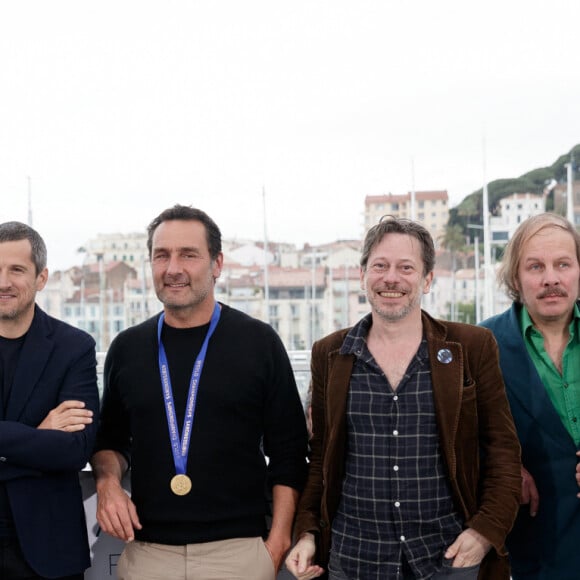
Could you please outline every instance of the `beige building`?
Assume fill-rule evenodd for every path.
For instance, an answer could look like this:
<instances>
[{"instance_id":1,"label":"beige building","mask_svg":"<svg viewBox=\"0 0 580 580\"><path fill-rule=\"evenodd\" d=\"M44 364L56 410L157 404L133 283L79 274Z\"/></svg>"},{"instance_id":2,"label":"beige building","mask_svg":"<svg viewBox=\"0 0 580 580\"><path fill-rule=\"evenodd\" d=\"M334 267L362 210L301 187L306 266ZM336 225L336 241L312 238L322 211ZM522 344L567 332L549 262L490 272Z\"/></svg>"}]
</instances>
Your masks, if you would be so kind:
<instances>
[{"instance_id":1,"label":"beige building","mask_svg":"<svg viewBox=\"0 0 580 580\"><path fill-rule=\"evenodd\" d=\"M428 229L435 240L444 234L449 216L449 202L447 190L440 191L421 191L415 192L415 219L421 223ZM379 221L383 215L392 215L396 217L410 219L412 218L411 193L400 195L389 194L388 195L366 196L365 201L365 232Z\"/></svg>"}]
</instances>

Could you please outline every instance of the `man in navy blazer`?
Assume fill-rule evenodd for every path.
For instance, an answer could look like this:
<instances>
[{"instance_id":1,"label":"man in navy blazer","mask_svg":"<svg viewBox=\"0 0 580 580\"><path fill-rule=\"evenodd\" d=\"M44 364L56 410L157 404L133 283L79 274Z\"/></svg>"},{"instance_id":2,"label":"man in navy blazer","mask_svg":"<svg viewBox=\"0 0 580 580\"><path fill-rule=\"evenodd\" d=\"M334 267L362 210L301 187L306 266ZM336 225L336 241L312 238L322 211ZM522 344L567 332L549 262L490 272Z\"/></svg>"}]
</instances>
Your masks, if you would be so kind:
<instances>
[{"instance_id":1,"label":"man in navy blazer","mask_svg":"<svg viewBox=\"0 0 580 580\"><path fill-rule=\"evenodd\" d=\"M580 478L579 458L580 438L580 311L577 301L580 289L580 235L572 224L560 215L545 213L522 222L507 245L498 277L514 302L509 310L484 322L494 333L499 347L501 367L509 401L522 449L522 505L514 527L507 539L513 580L577 580L580 576L580 504L578 482Z\"/></svg>"},{"instance_id":2,"label":"man in navy blazer","mask_svg":"<svg viewBox=\"0 0 580 580\"><path fill-rule=\"evenodd\" d=\"M49 316L35 305L35 296L45 285L48 277L45 243L35 230L18 222L0 223L0 577L13 580L52 579L81 580L90 562L87 532L78 473L86 464L92 450L99 403L96 374L95 343L89 335Z\"/></svg>"}]
</instances>

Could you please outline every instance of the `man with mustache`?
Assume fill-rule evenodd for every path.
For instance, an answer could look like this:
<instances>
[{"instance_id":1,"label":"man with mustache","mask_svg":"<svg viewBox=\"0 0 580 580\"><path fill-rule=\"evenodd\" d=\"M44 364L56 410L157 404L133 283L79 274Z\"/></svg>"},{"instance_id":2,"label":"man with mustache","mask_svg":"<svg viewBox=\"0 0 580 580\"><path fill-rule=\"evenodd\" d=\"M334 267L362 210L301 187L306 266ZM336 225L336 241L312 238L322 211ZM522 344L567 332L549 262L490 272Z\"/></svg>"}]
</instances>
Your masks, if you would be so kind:
<instances>
[{"instance_id":1,"label":"man with mustache","mask_svg":"<svg viewBox=\"0 0 580 580\"><path fill-rule=\"evenodd\" d=\"M352 328L338 331L315 343L312 350L312 419L311 460L308 480L299 505L295 529L298 541L285 561L289 570L300 580L309 580L328 572L330 580L474 579L509 580L509 565L503 543L517 513L520 491L520 451L499 367L496 343L488 330L459 323L437 321L421 310L421 297L430 291L436 250L428 230L414 221L385 217L367 233L362 251L360 279L372 311Z\"/></svg>"},{"instance_id":2,"label":"man with mustache","mask_svg":"<svg viewBox=\"0 0 580 580\"><path fill-rule=\"evenodd\" d=\"M507 245L498 278L514 302L509 310L484 322L494 333L500 349L500 360L509 400L522 449L522 506L514 527L507 540L514 580L576 580L580 573L580 515L578 451L580 443L580 311L577 304L580 281L580 236L573 225L559 215L547 213L527 219L521 224Z\"/></svg>"}]
</instances>

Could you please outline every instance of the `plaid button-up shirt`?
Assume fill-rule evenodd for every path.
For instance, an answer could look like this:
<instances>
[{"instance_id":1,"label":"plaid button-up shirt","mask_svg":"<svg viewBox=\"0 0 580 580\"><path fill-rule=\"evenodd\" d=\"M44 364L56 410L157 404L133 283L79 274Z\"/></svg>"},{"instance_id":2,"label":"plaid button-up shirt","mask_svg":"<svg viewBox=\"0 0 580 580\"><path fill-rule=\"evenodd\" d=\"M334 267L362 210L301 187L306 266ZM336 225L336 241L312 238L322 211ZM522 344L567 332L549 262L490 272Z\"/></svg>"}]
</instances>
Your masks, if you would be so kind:
<instances>
[{"instance_id":1,"label":"plaid button-up shirt","mask_svg":"<svg viewBox=\"0 0 580 580\"><path fill-rule=\"evenodd\" d=\"M402 578L401 565L404 556L417 579L427 579L440 568L444 552L462 530L461 518L454 509L440 450L434 405L427 342L423 340L395 392L367 348L366 339L371 322L370 315L359 322L347 335L341 349L341 354L354 354L356 358L351 378L347 406L348 445L343 485L340 504L332 526L332 551L349 580L385 580Z\"/></svg>"}]
</instances>

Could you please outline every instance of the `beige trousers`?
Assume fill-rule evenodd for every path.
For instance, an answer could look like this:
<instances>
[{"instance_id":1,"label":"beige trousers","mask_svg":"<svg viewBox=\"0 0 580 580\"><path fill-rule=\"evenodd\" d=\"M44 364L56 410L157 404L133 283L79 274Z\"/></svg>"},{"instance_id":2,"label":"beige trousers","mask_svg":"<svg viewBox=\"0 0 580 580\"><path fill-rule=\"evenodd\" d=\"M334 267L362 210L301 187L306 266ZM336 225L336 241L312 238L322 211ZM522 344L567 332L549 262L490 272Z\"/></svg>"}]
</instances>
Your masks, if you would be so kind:
<instances>
[{"instance_id":1,"label":"beige trousers","mask_svg":"<svg viewBox=\"0 0 580 580\"><path fill-rule=\"evenodd\" d=\"M275 580L275 572L272 560L262 538L239 538L203 543L176 546L134 541L127 544L118 562L118 580Z\"/></svg>"}]
</instances>

